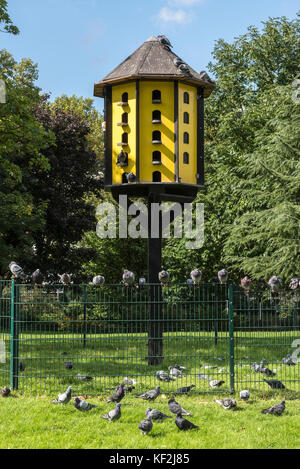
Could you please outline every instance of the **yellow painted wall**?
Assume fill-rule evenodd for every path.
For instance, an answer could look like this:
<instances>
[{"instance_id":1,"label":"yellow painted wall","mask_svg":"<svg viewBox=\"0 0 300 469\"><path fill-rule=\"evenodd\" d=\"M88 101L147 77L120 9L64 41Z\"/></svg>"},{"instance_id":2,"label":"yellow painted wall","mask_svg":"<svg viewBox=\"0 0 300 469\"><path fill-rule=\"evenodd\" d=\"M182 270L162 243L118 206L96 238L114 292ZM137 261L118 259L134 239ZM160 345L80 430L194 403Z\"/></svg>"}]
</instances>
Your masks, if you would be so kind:
<instances>
[{"instance_id":1,"label":"yellow painted wall","mask_svg":"<svg viewBox=\"0 0 300 469\"><path fill-rule=\"evenodd\" d=\"M174 83L166 81L161 82L157 81L141 81L140 84L140 173L140 182L152 182L152 173L155 171L160 171L162 175L162 182L174 182L175 167L174 162L175 143L174 142ZM161 111L162 124L152 124L152 113L155 109ZM152 151L160 151L162 164L157 166L152 164ZM152 104L152 91L157 89L161 91L161 104ZM152 144L152 133L155 129L161 131L161 138L162 144Z\"/></svg>"},{"instance_id":2,"label":"yellow painted wall","mask_svg":"<svg viewBox=\"0 0 300 469\"><path fill-rule=\"evenodd\" d=\"M179 175L182 183L196 184L197 162L197 101L196 97L197 93L197 88L183 83L179 83L178 90L178 99L179 103L178 108L179 130ZM184 152L189 152L189 164L183 164L183 156ZM189 144L184 144L183 136L185 131L189 133ZM189 124L185 124L183 120L184 112L189 112ZM184 104L184 93L185 91L189 93L189 104Z\"/></svg>"},{"instance_id":3,"label":"yellow painted wall","mask_svg":"<svg viewBox=\"0 0 300 469\"><path fill-rule=\"evenodd\" d=\"M112 150L113 154L112 165L112 184L122 184L122 175L124 172L128 173L132 172L136 175L136 85L134 81L120 85L114 86L112 88ZM124 167L120 167L116 165L118 155L122 149L128 153L128 166ZM122 115L124 112L128 112L128 127L117 126L117 123L122 122ZM128 132L128 146L123 147L116 145L120 142L122 142L122 135L124 132ZM119 106L118 103L122 101L122 95L124 92L128 92L128 106Z\"/></svg>"}]
</instances>

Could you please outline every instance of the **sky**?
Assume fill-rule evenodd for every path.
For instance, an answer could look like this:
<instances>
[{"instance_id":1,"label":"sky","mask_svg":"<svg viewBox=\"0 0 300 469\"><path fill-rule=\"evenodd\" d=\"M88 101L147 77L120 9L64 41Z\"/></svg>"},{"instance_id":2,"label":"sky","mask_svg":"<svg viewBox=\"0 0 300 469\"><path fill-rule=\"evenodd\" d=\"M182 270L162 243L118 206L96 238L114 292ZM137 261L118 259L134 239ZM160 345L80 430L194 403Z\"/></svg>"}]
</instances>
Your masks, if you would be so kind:
<instances>
[{"instance_id":1,"label":"sky","mask_svg":"<svg viewBox=\"0 0 300 469\"><path fill-rule=\"evenodd\" d=\"M51 100L63 94L93 98L93 86L118 65L152 35L165 34L173 44L173 51L198 71L207 69L215 43L219 38L231 43L236 37L246 33L249 25L262 26L261 22L271 17L285 16L292 20L300 9L298 0L155 0L147 1L133 0L8 0L8 11L14 23L21 30L20 35L16 36L0 34L0 49L6 48L18 61L25 57L31 58L38 66L39 72L38 86L45 92L51 93ZM103 110L103 100L95 97L95 105L99 110Z\"/></svg>"}]
</instances>

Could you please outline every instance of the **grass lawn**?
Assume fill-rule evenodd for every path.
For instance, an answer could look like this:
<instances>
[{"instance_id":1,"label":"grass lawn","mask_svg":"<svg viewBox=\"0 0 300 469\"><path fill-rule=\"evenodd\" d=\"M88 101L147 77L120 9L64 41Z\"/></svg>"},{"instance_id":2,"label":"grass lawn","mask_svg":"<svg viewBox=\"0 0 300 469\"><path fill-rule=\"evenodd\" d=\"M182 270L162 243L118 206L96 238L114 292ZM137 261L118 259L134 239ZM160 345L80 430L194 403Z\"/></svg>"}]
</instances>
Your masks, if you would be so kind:
<instances>
[{"instance_id":1,"label":"grass lawn","mask_svg":"<svg viewBox=\"0 0 300 469\"><path fill-rule=\"evenodd\" d=\"M0 398L0 449L44 449L48 448L69 449L152 449L196 449L200 448L221 449L249 449L253 448L262 449L272 448L277 449L300 448L300 399L286 399L286 411L279 417L261 414L261 410L281 401L285 395L278 391L275 395L269 396L252 395L248 402L241 401L237 393L235 397L239 406L233 411L226 411L212 400L221 397L227 397L222 394L181 396L176 397L177 401L187 410L192 413L192 417L186 417L199 426L199 430L184 432L178 431L173 418L159 423L154 422L152 432L147 436L141 435L138 429L139 421L143 419L148 403L137 399L131 395L126 395L122 401L122 417L114 424L99 417L113 408L113 404L105 402L105 395L89 397L89 402L96 404L97 408L87 413L82 413L76 410L72 402L65 406L51 404L51 396L25 397L16 393L7 398ZM150 406L170 415L167 404L169 396L162 394Z\"/></svg>"}]
</instances>

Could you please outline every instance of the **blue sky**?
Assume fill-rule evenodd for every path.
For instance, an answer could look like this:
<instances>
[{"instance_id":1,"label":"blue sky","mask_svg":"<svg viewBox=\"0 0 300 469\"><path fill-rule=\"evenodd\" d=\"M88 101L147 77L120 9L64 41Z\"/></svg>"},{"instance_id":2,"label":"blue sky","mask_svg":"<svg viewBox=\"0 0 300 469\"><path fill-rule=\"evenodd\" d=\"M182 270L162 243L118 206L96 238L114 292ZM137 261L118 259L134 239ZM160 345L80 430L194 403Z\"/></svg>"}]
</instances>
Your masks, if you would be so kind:
<instances>
[{"instance_id":1,"label":"blue sky","mask_svg":"<svg viewBox=\"0 0 300 469\"><path fill-rule=\"evenodd\" d=\"M39 66L39 86L54 98L62 94L93 97L93 84L102 78L152 35L165 34L174 46L173 50L198 71L205 69L210 60L215 41L221 38L231 42L236 37L246 32L249 25L260 26L268 17L285 16L291 19L295 17L299 7L299 0L154 0L150 1L132 0L8 0L8 12L21 31L20 36L1 34L1 48L6 48L18 61L23 57L29 57ZM95 98L96 108L102 110L103 104L101 99Z\"/></svg>"}]
</instances>

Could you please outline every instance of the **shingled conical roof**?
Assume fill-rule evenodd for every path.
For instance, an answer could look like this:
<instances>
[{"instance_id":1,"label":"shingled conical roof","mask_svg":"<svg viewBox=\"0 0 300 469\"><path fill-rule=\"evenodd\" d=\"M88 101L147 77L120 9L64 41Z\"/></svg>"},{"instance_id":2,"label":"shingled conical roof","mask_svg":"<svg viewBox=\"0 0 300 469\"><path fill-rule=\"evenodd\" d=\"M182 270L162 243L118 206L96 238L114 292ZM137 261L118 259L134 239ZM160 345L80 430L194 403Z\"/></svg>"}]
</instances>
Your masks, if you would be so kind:
<instances>
[{"instance_id":1,"label":"shingled conical roof","mask_svg":"<svg viewBox=\"0 0 300 469\"><path fill-rule=\"evenodd\" d=\"M182 71L174 62L176 58L180 59L170 48L163 44L159 37L152 36L118 66L100 81L95 84L94 91L94 96L104 97L104 85L117 83L126 80L146 78L149 79L167 79L180 80L204 87L204 96L209 96L215 87L215 82L211 80L205 72L197 73L189 64L186 72Z\"/></svg>"}]
</instances>

